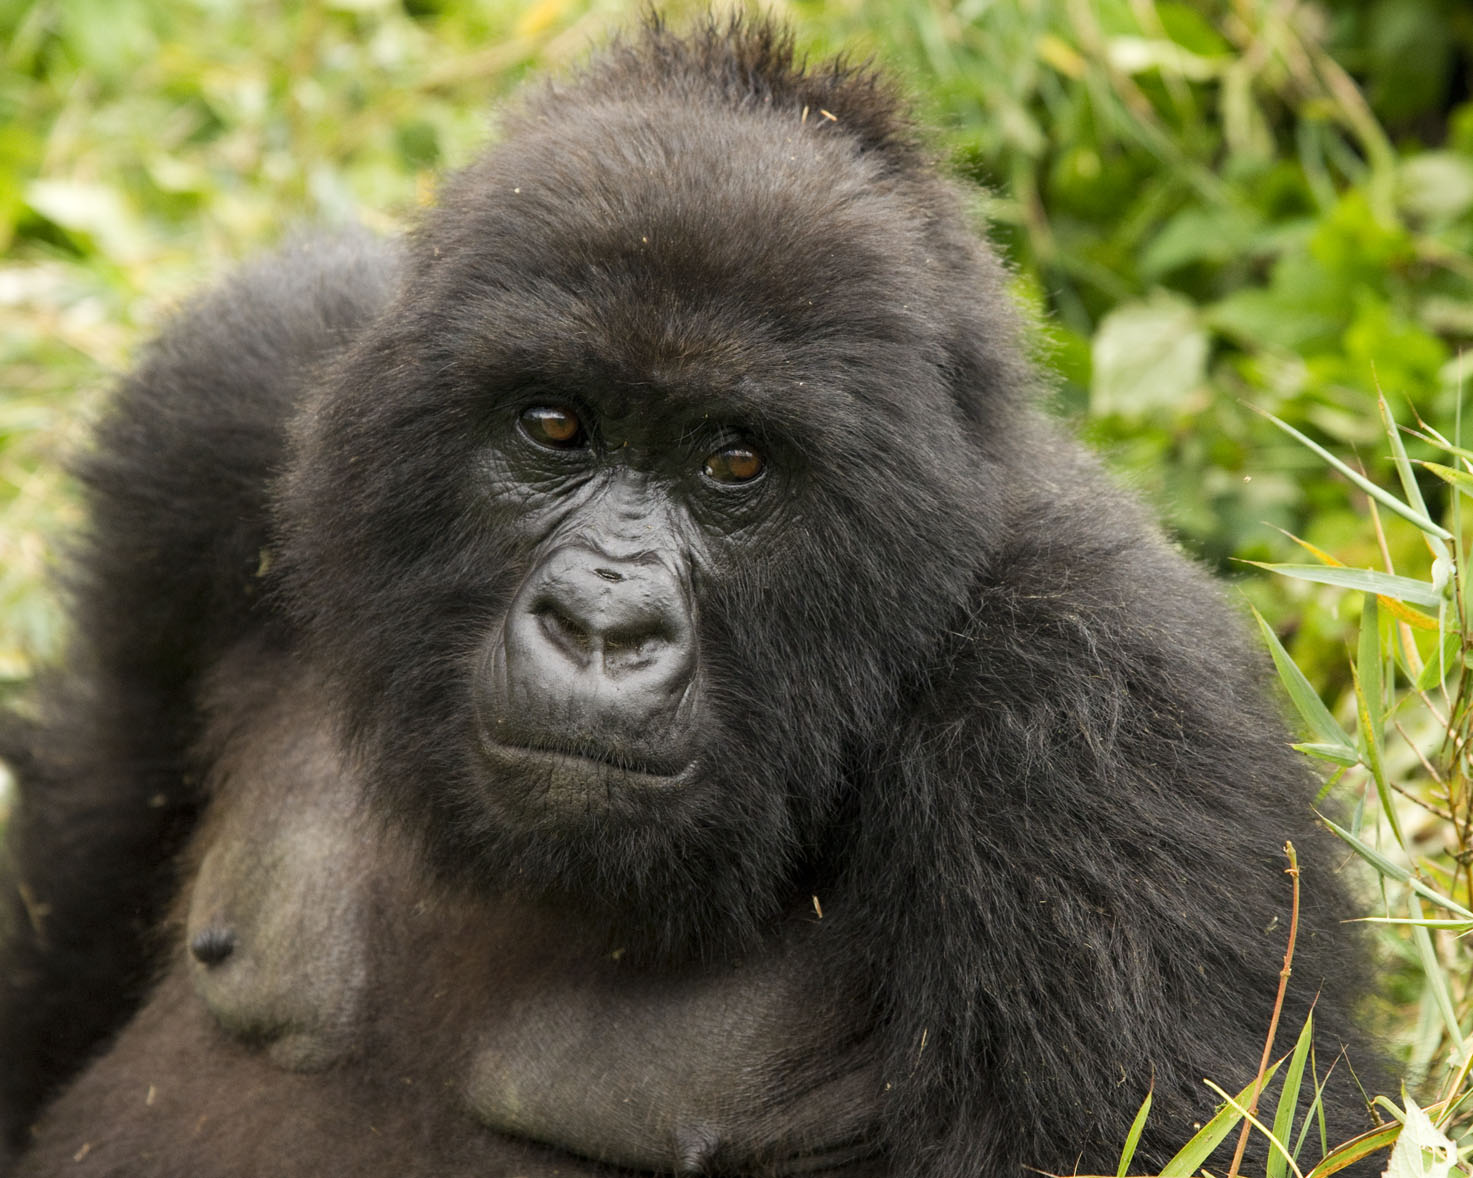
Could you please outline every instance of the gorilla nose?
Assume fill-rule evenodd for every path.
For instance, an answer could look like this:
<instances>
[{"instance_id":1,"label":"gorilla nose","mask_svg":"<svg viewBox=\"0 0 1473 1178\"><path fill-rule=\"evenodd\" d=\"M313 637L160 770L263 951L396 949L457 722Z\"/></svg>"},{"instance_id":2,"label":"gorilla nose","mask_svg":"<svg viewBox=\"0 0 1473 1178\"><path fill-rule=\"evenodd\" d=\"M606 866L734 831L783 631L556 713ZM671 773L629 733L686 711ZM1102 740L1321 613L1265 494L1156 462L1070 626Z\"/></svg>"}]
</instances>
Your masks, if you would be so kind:
<instances>
[{"instance_id":1,"label":"gorilla nose","mask_svg":"<svg viewBox=\"0 0 1473 1178\"><path fill-rule=\"evenodd\" d=\"M681 578L660 559L615 560L579 547L553 552L528 580L511 607L504 634L505 684L512 728L556 728L594 744L623 748L643 744L648 729L667 726L679 706L694 672L695 646L689 599Z\"/></svg>"},{"instance_id":2,"label":"gorilla nose","mask_svg":"<svg viewBox=\"0 0 1473 1178\"><path fill-rule=\"evenodd\" d=\"M573 565L548 576L530 600L523 624L533 628L532 640L544 642L574 673L591 673L616 682L653 687L658 680L682 677L691 648L682 600L673 578L661 567L621 570L604 564L592 567Z\"/></svg>"}]
</instances>

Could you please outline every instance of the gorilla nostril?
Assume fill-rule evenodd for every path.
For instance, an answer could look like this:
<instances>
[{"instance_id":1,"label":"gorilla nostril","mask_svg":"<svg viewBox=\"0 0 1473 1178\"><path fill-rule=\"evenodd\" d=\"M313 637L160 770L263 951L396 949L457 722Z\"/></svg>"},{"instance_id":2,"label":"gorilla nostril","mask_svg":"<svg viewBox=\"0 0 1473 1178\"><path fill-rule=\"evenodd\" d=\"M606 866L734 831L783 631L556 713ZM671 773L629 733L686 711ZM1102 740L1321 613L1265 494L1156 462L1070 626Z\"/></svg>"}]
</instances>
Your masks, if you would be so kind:
<instances>
[{"instance_id":1,"label":"gorilla nostril","mask_svg":"<svg viewBox=\"0 0 1473 1178\"><path fill-rule=\"evenodd\" d=\"M549 640L571 652L588 653L592 647L592 638L588 629L553 602L545 601L536 604L530 612L538 621Z\"/></svg>"},{"instance_id":2,"label":"gorilla nostril","mask_svg":"<svg viewBox=\"0 0 1473 1178\"><path fill-rule=\"evenodd\" d=\"M606 568L596 568L592 571L599 577L606 581L617 584L621 582L625 579L624 575L614 570Z\"/></svg>"},{"instance_id":3,"label":"gorilla nostril","mask_svg":"<svg viewBox=\"0 0 1473 1178\"><path fill-rule=\"evenodd\" d=\"M608 631L602 636L602 646L606 657L627 659L645 655L652 655L669 642L671 637L666 628L658 624L636 628L621 628Z\"/></svg>"}]
</instances>

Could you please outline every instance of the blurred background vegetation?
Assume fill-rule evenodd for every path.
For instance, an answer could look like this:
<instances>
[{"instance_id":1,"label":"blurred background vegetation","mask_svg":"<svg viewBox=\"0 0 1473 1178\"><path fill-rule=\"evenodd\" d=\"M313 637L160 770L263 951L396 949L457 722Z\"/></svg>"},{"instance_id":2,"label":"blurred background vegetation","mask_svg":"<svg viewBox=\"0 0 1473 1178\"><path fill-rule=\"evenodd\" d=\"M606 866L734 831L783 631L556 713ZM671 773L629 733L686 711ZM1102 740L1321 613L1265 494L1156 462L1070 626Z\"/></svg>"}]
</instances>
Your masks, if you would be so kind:
<instances>
[{"instance_id":1,"label":"blurred background vegetation","mask_svg":"<svg viewBox=\"0 0 1473 1178\"><path fill-rule=\"evenodd\" d=\"M1459 466L1459 441L1473 306L1473 4L1454 0L774 0L814 53L846 48L887 64L908 83L952 166L1016 268L1015 290L1041 320L1040 351L1059 374L1058 407L1155 506L1184 547L1235 580L1327 704L1336 729L1317 741L1350 801L1356 837L1396 852L1397 869L1466 906L1473 860L1469 807L1466 596L1457 485L1418 465L1396 493L1451 529L1454 577L1424 528L1370 509L1359 487L1258 411L1274 414L1380 484L1398 486L1377 394L1401 423L1425 426L1404 438L1410 458ZM563 69L638 10L611 0L299 0L0 0L0 684L21 682L58 644L59 611L44 576L76 512L61 466L99 396L164 316L202 282L303 224L355 222L392 234L432 199L438 175L465 162L494 130L495 103L527 73ZM1472 923L1448 909L1445 923L1396 927L1387 944L1404 961L1386 1017L1404 1034L1413 1071L1434 1077L1468 1060ZM1267 574L1242 562L1304 560L1295 535L1322 561L1425 580L1442 606L1374 608L1376 595ZM1407 916L1397 877L1382 871L1385 912ZM676 20L696 6L676 0L663 7ZM1377 699L1364 706L1372 661Z\"/></svg>"}]
</instances>

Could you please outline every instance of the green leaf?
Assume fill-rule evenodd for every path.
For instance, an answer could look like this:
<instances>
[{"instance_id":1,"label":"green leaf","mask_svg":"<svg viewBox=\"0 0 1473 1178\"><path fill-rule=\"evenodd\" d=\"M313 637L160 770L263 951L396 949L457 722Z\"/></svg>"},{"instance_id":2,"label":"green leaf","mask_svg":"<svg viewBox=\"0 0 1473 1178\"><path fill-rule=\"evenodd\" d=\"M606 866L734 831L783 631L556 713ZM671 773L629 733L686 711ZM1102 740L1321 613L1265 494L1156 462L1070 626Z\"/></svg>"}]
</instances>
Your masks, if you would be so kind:
<instances>
[{"instance_id":1,"label":"green leaf","mask_svg":"<svg viewBox=\"0 0 1473 1178\"><path fill-rule=\"evenodd\" d=\"M1473 207L1473 162L1457 153L1438 151L1416 155L1402 161L1398 169L1398 201L1402 208L1414 217L1436 225L1444 225L1456 220Z\"/></svg>"},{"instance_id":2,"label":"green leaf","mask_svg":"<svg viewBox=\"0 0 1473 1178\"><path fill-rule=\"evenodd\" d=\"M1424 1111L1409 1098L1404 1098L1406 1106L1401 1133L1392 1149L1385 1173L1386 1178L1449 1178L1466 1173L1458 1164L1459 1152L1455 1143L1436 1127Z\"/></svg>"},{"instance_id":3,"label":"green leaf","mask_svg":"<svg viewBox=\"0 0 1473 1178\"><path fill-rule=\"evenodd\" d=\"M1358 636L1356 670L1364 689L1364 702L1371 735L1378 746L1382 742L1384 729L1383 706L1383 682L1380 640L1379 611L1375 593L1367 593L1364 598Z\"/></svg>"},{"instance_id":4,"label":"green leaf","mask_svg":"<svg viewBox=\"0 0 1473 1178\"><path fill-rule=\"evenodd\" d=\"M1093 341L1091 404L1092 412L1139 419L1162 411L1179 412L1188 407L1190 397L1205 382L1208 338L1193 304L1177 296L1159 292L1148 301L1121 305L1104 317Z\"/></svg>"},{"instance_id":5,"label":"green leaf","mask_svg":"<svg viewBox=\"0 0 1473 1178\"><path fill-rule=\"evenodd\" d=\"M1309 728L1319 739L1318 744L1306 747L1327 750L1318 754L1348 764L1358 763L1360 758L1352 739L1340 726L1308 680L1293 661L1264 617L1255 607L1253 613L1276 667L1280 679L1299 713Z\"/></svg>"},{"instance_id":6,"label":"green leaf","mask_svg":"<svg viewBox=\"0 0 1473 1178\"><path fill-rule=\"evenodd\" d=\"M1277 1142L1289 1142L1292 1130L1305 1066L1312 1043L1312 1014L1305 1020L1291 1057L1284 1085L1280 1094L1273 1124L1273 1134ZM1266 1178L1285 1178L1289 1159L1276 1147L1267 1158Z\"/></svg>"},{"instance_id":7,"label":"green leaf","mask_svg":"<svg viewBox=\"0 0 1473 1178\"><path fill-rule=\"evenodd\" d=\"M1145 1125L1151 1107L1153 1094L1149 1089L1132 1123L1122 1150L1116 1172L1116 1178L1125 1178Z\"/></svg>"},{"instance_id":8,"label":"green leaf","mask_svg":"<svg viewBox=\"0 0 1473 1178\"><path fill-rule=\"evenodd\" d=\"M1452 534L1425 515L1419 513L1347 465L1296 429L1272 414L1257 410L1263 416L1315 453L1350 480L1365 493L1424 532L1446 541L1453 539Z\"/></svg>"},{"instance_id":9,"label":"green leaf","mask_svg":"<svg viewBox=\"0 0 1473 1178\"><path fill-rule=\"evenodd\" d=\"M1229 1103L1224 1103L1212 1118L1162 1168L1159 1178L1188 1178L1195 1173L1242 1119L1242 1112ZM1249 1082L1234 1098L1239 1106L1245 1106L1251 1096L1257 1080ZM1265 1088L1283 1061L1276 1061L1266 1072L1263 1082Z\"/></svg>"},{"instance_id":10,"label":"green leaf","mask_svg":"<svg viewBox=\"0 0 1473 1178\"><path fill-rule=\"evenodd\" d=\"M1430 608L1439 608L1443 603L1443 594L1431 583L1372 570L1305 564L1246 561L1245 563L1293 578L1376 594Z\"/></svg>"},{"instance_id":11,"label":"green leaf","mask_svg":"<svg viewBox=\"0 0 1473 1178\"><path fill-rule=\"evenodd\" d=\"M1459 1066L1467 1059L1468 1049L1447 983L1447 974L1435 950L1418 897L1414 894L1407 897L1411 918L1411 931L1426 982L1452 1045L1452 1059Z\"/></svg>"},{"instance_id":12,"label":"green leaf","mask_svg":"<svg viewBox=\"0 0 1473 1178\"><path fill-rule=\"evenodd\" d=\"M1459 658L1462 646L1462 636L1455 630L1450 630L1442 635L1438 646L1425 661L1422 671L1415 682L1415 691L1424 692L1443 682L1449 674L1460 666Z\"/></svg>"},{"instance_id":13,"label":"green leaf","mask_svg":"<svg viewBox=\"0 0 1473 1178\"><path fill-rule=\"evenodd\" d=\"M1403 884L1412 890L1445 910L1473 920L1473 911L1434 890L1417 878L1407 869L1389 860L1349 831L1321 815L1321 819L1329 830L1336 835L1371 865L1379 874Z\"/></svg>"},{"instance_id":14,"label":"green leaf","mask_svg":"<svg viewBox=\"0 0 1473 1178\"><path fill-rule=\"evenodd\" d=\"M1458 489L1462 493L1473 497L1473 474L1430 461L1420 461L1420 465L1447 483Z\"/></svg>"},{"instance_id":15,"label":"green leaf","mask_svg":"<svg viewBox=\"0 0 1473 1178\"><path fill-rule=\"evenodd\" d=\"M1377 400L1378 410L1407 503L1421 518L1431 519L1402 440L1400 430L1394 419L1384 394L1378 391ZM1447 547L1438 539L1434 538L1429 542L1433 547L1434 555L1444 559L1448 557Z\"/></svg>"},{"instance_id":16,"label":"green leaf","mask_svg":"<svg viewBox=\"0 0 1473 1178\"><path fill-rule=\"evenodd\" d=\"M1305 1178L1328 1178L1394 1142L1402 1130L1400 1124L1393 1122L1373 1131L1361 1135L1331 1150L1308 1174Z\"/></svg>"},{"instance_id":17,"label":"green leaf","mask_svg":"<svg viewBox=\"0 0 1473 1178\"><path fill-rule=\"evenodd\" d=\"M1307 755L1346 766L1358 765L1362 758L1356 749L1348 745L1330 744L1315 742L1294 743L1291 747Z\"/></svg>"},{"instance_id":18,"label":"green leaf","mask_svg":"<svg viewBox=\"0 0 1473 1178\"><path fill-rule=\"evenodd\" d=\"M1351 669L1360 731L1366 765L1376 786L1379 802L1399 846L1406 847L1406 841L1385 769L1382 751L1384 740L1384 721L1382 691L1382 673L1377 602L1374 594L1367 594L1361 620L1357 659Z\"/></svg>"},{"instance_id":19,"label":"green leaf","mask_svg":"<svg viewBox=\"0 0 1473 1178\"><path fill-rule=\"evenodd\" d=\"M1396 927L1421 927L1433 930L1449 931L1461 936L1473 932L1473 921L1449 919L1398 917L1364 917L1358 919L1357 923L1380 924Z\"/></svg>"}]
</instances>

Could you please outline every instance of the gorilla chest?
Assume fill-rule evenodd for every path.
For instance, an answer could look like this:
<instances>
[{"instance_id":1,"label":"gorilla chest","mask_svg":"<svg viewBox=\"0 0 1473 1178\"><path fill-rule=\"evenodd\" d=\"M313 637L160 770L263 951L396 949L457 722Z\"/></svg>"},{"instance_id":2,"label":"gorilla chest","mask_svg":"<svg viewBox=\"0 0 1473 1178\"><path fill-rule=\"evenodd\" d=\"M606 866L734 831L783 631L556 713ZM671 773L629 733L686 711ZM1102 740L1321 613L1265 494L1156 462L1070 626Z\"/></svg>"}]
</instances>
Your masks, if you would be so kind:
<instances>
[{"instance_id":1,"label":"gorilla chest","mask_svg":"<svg viewBox=\"0 0 1473 1178\"><path fill-rule=\"evenodd\" d=\"M493 1132L621 1167L679 1173L843 1166L870 1157L882 1082L867 1043L862 1001L828 981L836 972L823 961L821 927L794 920L768 949L747 959L699 969L643 970L576 916L509 901L414 894L408 852L322 792L284 806L250 805L215 827L190 891L185 927L194 992L221 1031L286 1074L353 1074L354 1069L392 1067L421 1079L415 1098L456 1105L469 1133Z\"/></svg>"}]
</instances>

